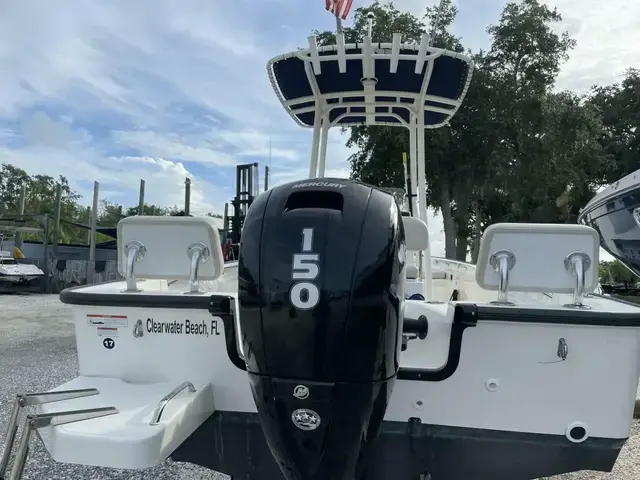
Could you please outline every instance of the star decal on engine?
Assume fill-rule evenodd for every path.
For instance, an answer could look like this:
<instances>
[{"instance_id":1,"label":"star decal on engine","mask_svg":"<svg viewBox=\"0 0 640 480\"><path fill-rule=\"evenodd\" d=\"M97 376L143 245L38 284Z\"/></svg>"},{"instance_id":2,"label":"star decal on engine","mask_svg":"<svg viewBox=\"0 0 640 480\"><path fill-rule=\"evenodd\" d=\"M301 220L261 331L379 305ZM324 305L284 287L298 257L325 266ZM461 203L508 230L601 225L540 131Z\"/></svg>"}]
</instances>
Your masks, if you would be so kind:
<instances>
[{"instance_id":1,"label":"star decal on engine","mask_svg":"<svg viewBox=\"0 0 640 480\"><path fill-rule=\"evenodd\" d=\"M291 414L292 421L296 427L302 430L308 431L315 430L319 426L321 422L321 418L315 411L307 409L297 409Z\"/></svg>"}]
</instances>

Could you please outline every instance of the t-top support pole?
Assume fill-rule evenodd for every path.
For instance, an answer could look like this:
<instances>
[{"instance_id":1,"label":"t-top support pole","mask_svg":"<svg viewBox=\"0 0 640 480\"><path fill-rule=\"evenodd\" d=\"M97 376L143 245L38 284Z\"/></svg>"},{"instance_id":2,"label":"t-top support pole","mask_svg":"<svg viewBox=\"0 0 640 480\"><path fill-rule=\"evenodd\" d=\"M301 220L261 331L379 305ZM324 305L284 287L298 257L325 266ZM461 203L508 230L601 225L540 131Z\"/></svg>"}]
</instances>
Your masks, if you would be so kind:
<instances>
[{"instance_id":1,"label":"t-top support pole","mask_svg":"<svg viewBox=\"0 0 640 480\"><path fill-rule=\"evenodd\" d=\"M417 141L416 137L417 131L413 117L409 129L409 141L410 139L409 158L410 165L409 171L411 191L410 203L412 215L419 217L419 214L417 204L417 196L418 192L417 185L417 151L416 149Z\"/></svg>"},{"instance_id":2,"label":"t-top support pole","mask_svg":"<svg viewBox=\"0 0 640 480\"><path fill-rule=\"evenodd\" d=\"M317 104L314 117L314 128L313 133L311 154L310 163L309 178L317 178L318 163L319 149L321 137L322 120L321 111Z\"/></svg>"},{"instance_id":3,"label":"t-top support pole","mask_svg":"<svg viewBox=\"0 0 640 480\"><path fill-rule=\"evenodd\" d=\"M425 160L425 134L424 115L421 111L415 123L415 127L417 131L417 171L419 216L428 226L428 214L426 198L426 183ZM432 284L433 282L431 264L430 239L427 237L427 248L424 252L422 260L422 264L424 275L424 292L426 300L433 300L433 291Z\"/></svg>"},{"instance_id":4,"label":"t-top support pole","mask_svg":"<svg viewBox=\"0 0 640 480\"><path fill-rule=\"evenodd\" d=\"M327 150L328 136L328 132L330 127L330 123L327 116L322 120L321 133L319 153L318 172L317 177L325 177L326 162Z\"/></svg>"}]
</instances>

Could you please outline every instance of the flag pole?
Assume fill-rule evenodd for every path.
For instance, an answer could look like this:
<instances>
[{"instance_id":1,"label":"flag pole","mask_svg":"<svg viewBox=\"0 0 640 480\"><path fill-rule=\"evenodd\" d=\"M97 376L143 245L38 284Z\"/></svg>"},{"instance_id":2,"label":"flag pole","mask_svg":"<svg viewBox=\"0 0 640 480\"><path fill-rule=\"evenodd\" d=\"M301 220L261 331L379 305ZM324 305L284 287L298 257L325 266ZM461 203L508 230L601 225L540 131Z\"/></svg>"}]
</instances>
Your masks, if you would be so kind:
<instances>
[{"instance_id":1,"label":"flag pole","mask_svg":"<svg viewBox=\"0 0 640 480\"><path fill-rule=\"evenodd\" d=\"M337 34L343 33L342 32L342 26L340 16L338 8L335 15L336 21L336 30Z\"/></svg>"}]
</instances>

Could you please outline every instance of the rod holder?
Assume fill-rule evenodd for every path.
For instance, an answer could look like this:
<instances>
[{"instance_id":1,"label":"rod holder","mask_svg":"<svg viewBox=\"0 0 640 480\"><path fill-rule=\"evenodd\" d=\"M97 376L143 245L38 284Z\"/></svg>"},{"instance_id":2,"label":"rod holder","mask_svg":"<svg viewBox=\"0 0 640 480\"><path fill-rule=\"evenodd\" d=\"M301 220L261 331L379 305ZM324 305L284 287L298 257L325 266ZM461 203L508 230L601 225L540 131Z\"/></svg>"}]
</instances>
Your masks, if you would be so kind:
<instances>
[{"instance_id":1,"label":"rod holder","mask_svg":"<svg viewBox=\"0 0 640 480\"><path fill-rule=\"evenodd\" d=\"M564 261L565 268L570 274L574 276L575 286L574 284L573 303L564 305L566 308L579 308L588 309L592 308L583 303L584 297L586 276L585 274L591 266L591 258L584 252L578 251L568 254Z\"/></svg>"},{"instance_id":2,"label":"rod holder","mask_svg":"<svg viewBox=\"0 0 640 480\"><path fill-rule=\"evenodd\" d=\"M508 301L509 271L514 267L516 260L515 256L510 250L500 250L493 253L489 259L491 268L499 274L498 299L492 303L500 305L514 305L513 303Z\"/></svg>"},{"instance_id":3,"label":"rod holder","mask_svg":"<svg viewBox=\"0 0 640 480\"><path fill-rule=\"evenodd\" d=\"M210 254L209 248L204 244L200 242L197 242L189 246L187 253L191 262L190 270L189 291L190 294L201 293L198 277L199 264L208 261Z\"/></svg>"},{"instance_id":4,"label":"rod holder","mask_svg":"<svg viewBox=\"0 0 640 480\"><path fill-rule=\"evenodd\" d=\"M369 12L367 15L367 27L368 37L372 37L375 16L373 12Z\"/></svg>"},{"instance_id":5,"label":"rod holder","mask_svg":"<svg viewBox=\"0 0 640 480\"><path fill-rule=\"evenodd\" d=\"M126 244L125 248L127 252L126 277L126 282L127 288L122 292L141 292L137 287L135 272L135 263L139 262L145 258L146 254L146 247L140 242L135 240Z\"/></svg>"}]
</instances>

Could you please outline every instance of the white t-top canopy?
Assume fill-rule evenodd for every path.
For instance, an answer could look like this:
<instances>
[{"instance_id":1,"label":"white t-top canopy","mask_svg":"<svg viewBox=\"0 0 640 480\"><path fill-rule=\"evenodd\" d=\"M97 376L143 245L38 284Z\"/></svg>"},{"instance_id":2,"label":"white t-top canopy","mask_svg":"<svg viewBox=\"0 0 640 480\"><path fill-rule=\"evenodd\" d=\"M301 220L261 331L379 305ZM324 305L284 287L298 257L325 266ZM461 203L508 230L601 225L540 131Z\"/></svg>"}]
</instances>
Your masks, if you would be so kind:
<instances>
[{"instance_id":1,"label":"white t-top canopy","mask_svg":"<svg viewBox=\"0 0 640 480\"><path fill-rule=\"evenodd\" d=\"M427 221L424 129L444 126L455 114L462 103L472 78L473 61L463 54L430 46L430 36L424 33L419 44L403 43L401 34L395 32L391 43L374 43L371 38L372 22L370 18L369 33L360 43L345 44L344 34L338 32L335 45L318 46L315 35L308 37L308 48L273 57L267 64L268 75L277 96L287 112L301 126L314 128L309 174L309 178L325 177L328 130L334 126L375 125L401 126L409 129L409 146L411 189L415 194L410 200L411 212L422 220ZM426 297L431 298L431 269L430 252L426 250L422 266Z\"/></svg>"},{"instance_id":2,"label":"white t-top canopy","mask_svg":"<svg viewBox=\"0 0 640 480\"><path fill-rule=\"evenodd\" d=\"M411 126L412 116L422 118L425 129L442 127L456 113L464 98L472 77L473 64L470 58L462 54L429 46L429 35L424 34L419 44L401 43L401 34L394 34L392 43L372 43L370 36L361 43L344 45L344 34L337 34L337 45L318 47L314 36L308 37L310 47L275 57L268 62L268 74L276 94L289 114L300 126L313 127L316 123L316 113L334 125L374 125Z\"/></svg>"}]
</instances>

